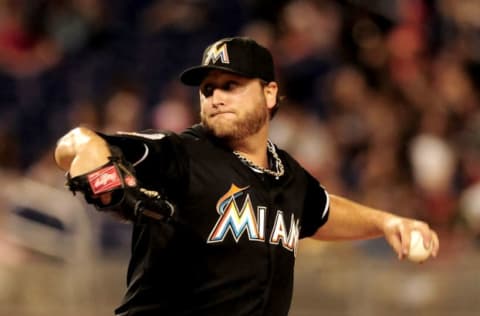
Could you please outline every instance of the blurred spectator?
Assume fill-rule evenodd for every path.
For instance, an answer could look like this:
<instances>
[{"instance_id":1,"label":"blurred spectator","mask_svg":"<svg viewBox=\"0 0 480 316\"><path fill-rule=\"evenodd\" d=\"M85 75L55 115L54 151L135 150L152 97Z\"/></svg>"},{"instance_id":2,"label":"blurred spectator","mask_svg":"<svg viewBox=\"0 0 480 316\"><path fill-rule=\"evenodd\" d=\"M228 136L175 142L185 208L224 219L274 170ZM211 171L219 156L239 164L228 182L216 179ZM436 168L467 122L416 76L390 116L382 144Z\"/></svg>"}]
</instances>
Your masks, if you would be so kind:
<instances>
[{"instance_id":1,"label":"blurred spectator","mask_svg":"<svg viewBox=\"0 0 480 316\"><path fill-rule=\"evenodd\" d=\"M439 137L432 135L425 134L419 135L412 140L411 147L411 158L415 183L423 200L424 212L423 217L430 223L440 229L449 229L455 219L457 207L455 200L455 194L453 185L456 163L456 157L451 147Z\"/></svg>"},{"instance_id":2,"label":"blurred spectator","mask_svg":"<svg viewBox=\"0 0 480 316\"><path fill-rule=\"evenodd\" d=\"M162 130L167 130L175 132L180 132L197 122L198 113L197 106L192 105L190 91L183 86L177 83L172 83L169 87L168 91L162 99L154 106L149 124L150 128Z\"/></svg>"},{"instance_id":3,"label":"blurred spectator","mask_svg":"<svg viewBox=\"0 0 480 316\"><path fill-rule=\"evenodd\" d=\"M32 76L49 68L56 64L59 60L60 56L55 44L52 40L37 30L28 28L28 23L33 21L27 19L28 4L21 1L5 0L0 3L0 68L16 77Z\"/></svg>"},{"instance_id":4,"label":"blurred spectator","mask_svg":"<svg viewBox=\"0 0 480 316\"><path fill-rule=\"evenodd\" d=\"M277 61L281 75L280 80L283 84L286 97L302 105L305 109L322 117L326 116L329 110L324 99L324 81L326 76L338 62L339 41L342 19L339 6L333 1L322 1L302 0L290 2L282 9L279 30L278 48L279 52L276 55Z\"/></svg>"},{"instance_id":5,"label":"blurred spectator","mask_svg":"<svg viewBox=\"0 0 480 316\"><path fill-rule=\"evenodd\" d=\"M339 171L339 154L332 137L332 133L325 124L316 117L305 113L298 104L287 103L281 105L281 109L276 115L271 124L271 138L279 146L286 149L325 186L329 188L329 192L334 192L337 194L345 193L338 175Z\"/></svg>"},{"instance_id":6,"label":"blurred spectator","mask_svg":"<svg viewBox=\"0 0 480 316\"><path fill-rule=\"evenodd\" d=\"M144 113L145 107L141 96L137 90L133 87L127 86L121 86L119 87L114 87L112 93L108 97L102 109L102 114L103 122L101 130L106 133L113 133L117 131L136 131L143 128Z\"/></svg>"},{"instance_id":7,"label":"blurred spectator","mask_svg":"<svg viewBox=\"0 0 480 316\"><path fill-rule=\"evenodd\" d=\"M358 187L359 181L359 171L361 167L359 164L359 159L364 152L367 145L370 131L367 125L366 110L370 105L371 92L366 82L366 78L356 67L344 66L331 74L329 83L330 93L330 103L332 107L332 112L328 121L340 154L340 176L347 189L355 191Z\"/></svg>"},{"instance_id":8,"label":"blurred spectator","mask_svg":"<svg viewBox=\"0 0 480 316\"><path fill-rule=\"evenodd\" d=\"M261 45L267 48L275 54L275 32L274 25L268 22L261 20L255 20L246 24L241 31L241 35L244 36L249 37L253 39Z\"/></svg>"},{"instance_id":9,"label":"blurred spectator","mask_svg":"<svg viewBox=\"0 0 480 316\"><path fill-rule=\"evenodd\" d=\"M426 3L420 0L408 0L397 2L398 6L398 22L388 35L387 44L389 55L389 64L391 77L393 81L401 85L408 82L419 80L423 73L427 56L427 52L426 47L427 43L425 31L425 22L427 18Z\"/></svg>"},{"instance_id":10,"label":"blurred spectator","mask_svg":"<svg viewBox=\"0 0 480 316\"><path fill-rule=\"evenodd\" d=\"M86 125L101 131L134 130L155 128L179 131L199 119L195 92L178 85L179 69L196 64L205 43L224 36L239 35L250 36L271 49L275 56L277 77L285 100L273 122L272 137L279 145L288 149L332 191L347 195L372 205L409 215L417 215L449 231L455 231L459 221L471 213L472 197L479 180L480 160L476 143L477 118L479 114L480 60L480 23L475 19L480 9L479 1L436 1L414 0L388 2L312 0L280 1L143 0L133 1L84 0L30 1L0 0L0 141L0 161L3 167L55 186L62 186L61 174L50 163L52 145L65 130L77 125Z\"/></svg>"},{"instance_id":11,"label":"blurred spectator","mask_svg":"<svg viewBox=\"0 0 480 316\"><path fill-rule=\"evenodd\" d=\"M18 148L18 142L16 138L16 135L9 130L5 130L2 128L0 128L0 164L1 168L7 168L13 170L19 169L18 162L19 152L20 148Z\"/></svg>"}]
</instances>

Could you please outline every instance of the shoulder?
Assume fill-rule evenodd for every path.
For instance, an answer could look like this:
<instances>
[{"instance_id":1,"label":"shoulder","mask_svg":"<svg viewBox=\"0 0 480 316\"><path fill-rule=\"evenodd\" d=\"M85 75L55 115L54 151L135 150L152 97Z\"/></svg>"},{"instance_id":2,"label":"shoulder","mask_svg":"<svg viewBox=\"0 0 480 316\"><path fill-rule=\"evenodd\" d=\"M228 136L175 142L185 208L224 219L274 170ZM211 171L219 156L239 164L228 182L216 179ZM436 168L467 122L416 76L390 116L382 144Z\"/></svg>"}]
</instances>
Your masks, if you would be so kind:
<instances>
[{"instance_id":1,"label":"shoulder","mask_svg":"<svg viewBox=\"0 0 480 316\"><path fill-rule=\"evenodd\" d=\"M207 139L208 137L207 131L205 129L203 125L199 124L196 124L182 132L179 136L184 139L195 140Z\"/></svg>"},{"instance_id":2,"label":"shoulder","mask_svg":"<svg viewBox=\"0 0 480 316\"><path fill-rule=\"evenodd\" d=\"M289 169L297 171L305 171L304 169L298 161L285 150L280 148L275 145L277 153L282 161Z\"/></svg>"},{"instance_id":3,"label":"shoulder","mask_svg":"<svg viewBox=\"0 0 480 316\"><path fill-rule=\"evenodd\" d=\"M286 151L277 147L276 148L277 152L284 165L286 173L289 179L302 182L307 184L310 186L317 186L321 183L306 169L301 165L302 164Z\"/></svg>"},{"instance_id":4,"label":"shoulder","mask_svg":"<svg viewBox=\"0 0 480 316\"><path fill-rule=\"evenodd\" d=\"M222 143L220 139L216 138L215 136L208 132L202 124L196 124L186 130L179 135L179 137L186 146L193 152L210 152L218 150L224 152L227 150L229 152L231 151Z\"/></svg>"},{"instance_id":5,"label":"shoulder","mask_svg":"<svg viewBox=\"0 0 480 316\"><path fill-rule=\"evenodd\" d=\"M180 144L178 135L170 131L156 130L150 129L152 130L147 130L131 132L118 131L118 132L108 134L100 132L96 132L100 136L111 146L118 147L122 152L129 162L137 162L142 160L147 156L154 156L170 148Z\"/></svg>"}]
</instances>

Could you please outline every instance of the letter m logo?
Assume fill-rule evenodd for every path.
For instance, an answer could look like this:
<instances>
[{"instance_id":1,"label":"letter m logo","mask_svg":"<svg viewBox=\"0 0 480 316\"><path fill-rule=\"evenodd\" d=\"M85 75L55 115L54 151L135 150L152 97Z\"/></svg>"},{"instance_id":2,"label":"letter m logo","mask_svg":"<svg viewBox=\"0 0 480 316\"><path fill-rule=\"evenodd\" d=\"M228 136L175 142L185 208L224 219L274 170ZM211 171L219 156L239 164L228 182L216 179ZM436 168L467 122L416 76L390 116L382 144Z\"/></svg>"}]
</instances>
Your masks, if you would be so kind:
<instances>
[{"instance_id":1,"label":"letter m logo","mask_svg":"<svg viewBox=\"0 0 480 316\"><path fill-rule=\"evenodd\" d=\"M218 44L213 44L206 54L203 64L206 65L212 63L216 63L220 58L220 61L224 64L229 64L230 62L227 49L227 45L228 44L224 43L218 47L217 48Z\"/></svg>"}]
</instances>

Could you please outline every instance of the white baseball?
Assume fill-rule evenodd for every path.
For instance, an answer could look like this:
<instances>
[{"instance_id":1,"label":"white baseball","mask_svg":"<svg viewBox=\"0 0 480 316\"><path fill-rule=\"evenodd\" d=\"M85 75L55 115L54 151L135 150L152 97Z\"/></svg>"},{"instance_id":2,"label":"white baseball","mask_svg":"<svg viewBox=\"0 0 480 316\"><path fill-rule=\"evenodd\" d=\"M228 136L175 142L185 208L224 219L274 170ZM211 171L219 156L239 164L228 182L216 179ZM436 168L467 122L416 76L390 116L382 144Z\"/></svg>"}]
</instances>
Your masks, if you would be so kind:
<instances>
[{"instance_id":1,"label":"white baseball","mask_svg":"<svg viewBox=\"0 0 480 316\"><path fill-rule=\"evenodd\" d=\"M410 246L409 248L408 259L414 262L418 262L419 263L425 261L431 254L432 249L432 245L431 244L429 248L425 248L423 238L420 232L414 229L411 233Z\"/></svg>"}]
</instances>

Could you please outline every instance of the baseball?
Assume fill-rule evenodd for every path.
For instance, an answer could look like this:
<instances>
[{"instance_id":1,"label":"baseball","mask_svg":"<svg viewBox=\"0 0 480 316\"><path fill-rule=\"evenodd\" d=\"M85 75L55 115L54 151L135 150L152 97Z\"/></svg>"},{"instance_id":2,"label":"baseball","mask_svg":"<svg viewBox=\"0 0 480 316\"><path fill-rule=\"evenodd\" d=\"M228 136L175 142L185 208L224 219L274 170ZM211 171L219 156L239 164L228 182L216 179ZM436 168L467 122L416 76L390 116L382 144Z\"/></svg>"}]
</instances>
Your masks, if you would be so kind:
<instances>
[{"instance_id":1,"label":"baseball","mask_svg":"<svg viewBox=\"0 0 480 316\"><path fill-rule=\"evenodd\" d=\"M430 256L432 249L432 245L427 249L426 247L425 249L423 238L420 232L414 229L411 233L410 246L408 255L408 259L414 262L418 262L419 263L424 261Z\"/></svg>"}]
</instances>

